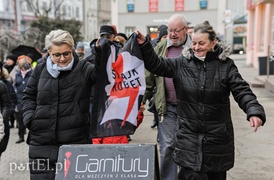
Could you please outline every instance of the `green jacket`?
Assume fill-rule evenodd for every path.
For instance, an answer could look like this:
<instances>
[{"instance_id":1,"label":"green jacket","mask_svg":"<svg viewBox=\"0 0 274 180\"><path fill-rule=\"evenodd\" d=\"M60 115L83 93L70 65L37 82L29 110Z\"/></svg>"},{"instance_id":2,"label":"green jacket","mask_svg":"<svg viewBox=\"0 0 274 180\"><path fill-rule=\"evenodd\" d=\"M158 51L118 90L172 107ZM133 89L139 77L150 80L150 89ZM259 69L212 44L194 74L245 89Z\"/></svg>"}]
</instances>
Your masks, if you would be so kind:
<instances>
[{"instance_id":1,"label":"green jacket","mask_svg":"<svg viewBox=\"0 0 274 180\"><path fill-rule=\"evenodd\" d=\"M147 100L150 100L154 95L154 98L156 109L159 115L165 115L166 113L166 101L165 90L164 77L160 76L158 76L146 70L145 74L146 76L146 90L143 99L143 103L145 104ZM170 43L169 42L167 38L166 40L164 40L160 41L154 49L157 55L166 58L167 51L167 47L168 49ZM188 35L186 43L182 46L190 46L191 40L191 39ZM155 86L156 88L156 92L153 92L154 88Z\"/></svg>"}]
</instances>

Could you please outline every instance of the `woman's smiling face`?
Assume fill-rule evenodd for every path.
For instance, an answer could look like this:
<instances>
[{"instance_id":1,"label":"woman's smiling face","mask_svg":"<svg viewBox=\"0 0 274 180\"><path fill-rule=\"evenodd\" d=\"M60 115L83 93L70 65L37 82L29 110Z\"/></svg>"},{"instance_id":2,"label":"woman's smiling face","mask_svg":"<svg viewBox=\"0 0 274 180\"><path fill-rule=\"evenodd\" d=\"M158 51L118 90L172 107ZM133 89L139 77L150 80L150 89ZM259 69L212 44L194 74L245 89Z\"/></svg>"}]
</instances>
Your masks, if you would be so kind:
<instances>
[{"instance_id":1,"label":"woman's smiling face","mask_svg":"<svg viewBox=\"0 0 274 180\"><path fill-rule=\"evenodd\" d=\"M216 40L212 41L209 38L209 34L207 33L202 33L198 31L192 34L192 47L194 54L198 57L205 57L208 51L212 51L214 48L216 44Z\"/></svg>"}]
</instances>

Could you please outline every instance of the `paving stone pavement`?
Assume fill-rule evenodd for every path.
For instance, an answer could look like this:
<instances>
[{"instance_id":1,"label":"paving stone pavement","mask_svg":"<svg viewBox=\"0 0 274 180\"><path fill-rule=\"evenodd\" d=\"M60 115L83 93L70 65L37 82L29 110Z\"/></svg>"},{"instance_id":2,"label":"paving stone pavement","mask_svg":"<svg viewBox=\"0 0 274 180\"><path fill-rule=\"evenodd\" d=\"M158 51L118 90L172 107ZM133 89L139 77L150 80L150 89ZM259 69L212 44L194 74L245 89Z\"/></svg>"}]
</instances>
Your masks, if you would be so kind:
<instances>
[{"instance_id":1,"label":"paving stone pavement","mask_svg":"<svg viewBox=\"0 0 274 180\"><path fill-rule=\"evenodd\" d=\"M260 103L264 106L267 116L267 121L265 126L259 128L255 134L246 119L244 112L238 107L232 97L231 102L231 108L235 134L235 164L234 168L228 171L227 180L274 180L274 129L273 131L274 123L274 94L264 88L258 88L252 87L252 89L257 96ZM27 167L28 157L28 147L26 143L16 144L15 143L18 138L18 129L12 128L8 148L2 155L0 163L0 180L29 180L29 172ZM150 126L153 118L152 114L146 111L144 121L136 131L135 134L131 136L132 140L130 143L153 143L157 144L156 138L157 134L157 128L151 129ZM232 55L231 57L234 59L243 77L251 81L258 75L258 70L245 65L245 55Z\"/></svg>"}]
</instances>

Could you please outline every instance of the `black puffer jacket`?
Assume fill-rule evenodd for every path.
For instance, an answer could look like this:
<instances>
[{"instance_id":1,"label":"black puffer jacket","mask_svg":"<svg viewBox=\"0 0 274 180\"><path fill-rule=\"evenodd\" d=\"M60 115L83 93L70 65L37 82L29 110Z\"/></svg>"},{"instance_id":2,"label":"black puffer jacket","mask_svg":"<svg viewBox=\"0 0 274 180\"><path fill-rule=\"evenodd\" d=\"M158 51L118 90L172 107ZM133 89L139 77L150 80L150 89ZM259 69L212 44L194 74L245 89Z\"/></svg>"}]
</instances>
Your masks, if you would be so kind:
<instances>
[{"instance_id":1,"label":"black puffer jacket","mask_svg":"<svg viewBox=\"0 0 274 180\"><path fill-rule=\"evenodd\" d=\"M11 110L11 102L8 90L5 84L1 79L0 82L0 107L1 113L3 117L4 127L4 132L5 134L3 138L0 142L0 156L1 158L1 154L6 150L8 144L9 138L9 121Z\"/></svg>"},{"instance_id":2,"label":"black puffer jacket","mask_svg":"<svg viewBox=\"0 0 274 180\"><path fill-rule=\"evenodd\" d=\"M23 120L25 125L29 130L28 142L30 146L29 153L30 158L49 158L50 161L56 162L58 153L59 146L66 144L84 144L89 143L89 99L92 85L94 84L96 75L95 66L86 61L79 61L76 54L74 52L74 63L71 71L61 71L58 78L53 78L48 72L46 66L46 62L43 62L36 67L29 80L27 87L24 92L23 101Z\"/></svg>"},{"instance_id":3,"label":"black puffer jacket","mask_svg":"<svg viewBox=\"0 0 274 180\"><path fill-rule=\"evenodd\" d=\"M173 80L177 96L178 112L177 124L179 129L176 133L176 146L174 154L174 160L178 165L190 168L196 171L214 172L215 171L226 171L233 167L234 163L234 137L230 106L230 91L239 106L247 115L247 120L251 115L259 116L265 123L265 113L263 108L256 99L247 82L243 80L237 68L232 59L228 58L229 52L229 47L218 43L213 52L208 52L204 61L197 59L190 48L185 48L182 55L175 59L164 59L156 55L150 43L146 42L141 47L146 69L157 75L173 78Z\"/></svg>"}]
</instances>

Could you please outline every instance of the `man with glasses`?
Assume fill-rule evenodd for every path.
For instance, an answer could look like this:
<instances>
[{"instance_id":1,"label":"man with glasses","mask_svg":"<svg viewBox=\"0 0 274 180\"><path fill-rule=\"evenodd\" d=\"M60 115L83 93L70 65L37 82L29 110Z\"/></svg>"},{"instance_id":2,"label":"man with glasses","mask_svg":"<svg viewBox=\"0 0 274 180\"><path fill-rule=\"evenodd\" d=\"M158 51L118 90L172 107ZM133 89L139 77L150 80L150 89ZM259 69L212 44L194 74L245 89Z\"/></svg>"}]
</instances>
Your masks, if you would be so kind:
<instances>
[{"instance_id":1,"label":"man with glasses","mask_svg":"<svg viewBox=\"0 0 274 180\"><path fill-rule=\"evenodd\" d=\"M177 165L173 161L173 155L175 144L176 121L177 117L176 109L177 107L177 100L172 78L168 78L157 76L149 72L146 77L147 88L144 97L143 102L145 103L147 99L152 96L152 92L155 86L156 87L156 91L154 95L156 109L158 113L161 117L161 120L158 125L158 134L160 146L160 174L161 180L177 180ZM159 42L155 48L155 51L157 55L165 57L170 58L178 57L182 52L183 48L186 46L190 46L191 42L191 38L187 33L188 29L187 22L186 18L180 14L173 14L169 19L168 24L168 36L166 40Z\"/></svg>"}]
</instances>

